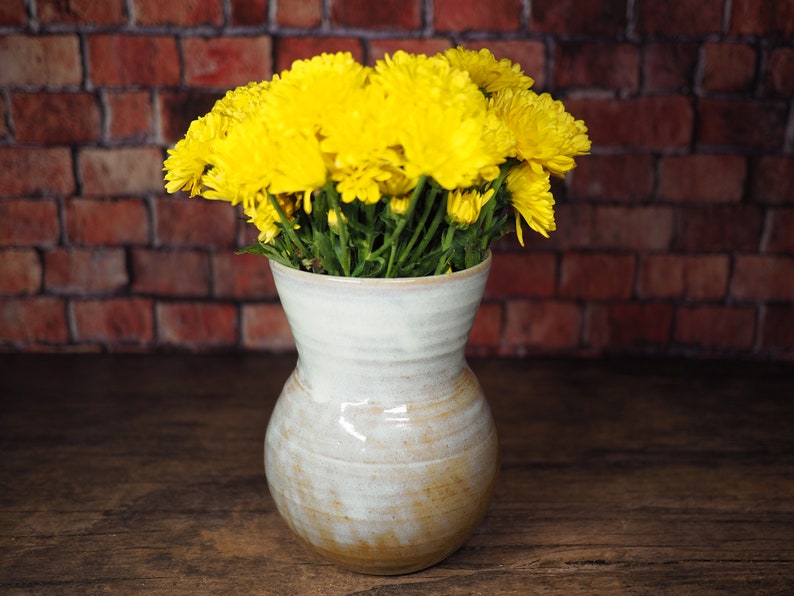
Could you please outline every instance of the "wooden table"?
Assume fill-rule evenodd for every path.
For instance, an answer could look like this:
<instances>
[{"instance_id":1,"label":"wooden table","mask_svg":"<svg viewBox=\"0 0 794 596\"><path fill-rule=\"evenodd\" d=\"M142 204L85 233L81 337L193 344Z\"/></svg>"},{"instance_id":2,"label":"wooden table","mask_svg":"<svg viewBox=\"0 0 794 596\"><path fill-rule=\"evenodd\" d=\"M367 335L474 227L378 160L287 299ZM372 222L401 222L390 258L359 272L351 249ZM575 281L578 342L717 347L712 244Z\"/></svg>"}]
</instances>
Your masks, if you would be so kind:
<instances>
[{"instance_id":1,"label":"wooden table","mask_svg":"<svg viewBox=\"0 0 794 596\"><path fill-rule=\"evenodd\" d=\"M0 445L0 593L330 594L723 593L794 593L794 364L672 361L471 360L488 395L503 443L503 470L488 515L467 545L440 565L408 576L378 577L353 574L317 560L294 539L274 509L264 478L262 448L267 418L295 359L260 355L0 355Z\"/></svg>"}]
</instances>

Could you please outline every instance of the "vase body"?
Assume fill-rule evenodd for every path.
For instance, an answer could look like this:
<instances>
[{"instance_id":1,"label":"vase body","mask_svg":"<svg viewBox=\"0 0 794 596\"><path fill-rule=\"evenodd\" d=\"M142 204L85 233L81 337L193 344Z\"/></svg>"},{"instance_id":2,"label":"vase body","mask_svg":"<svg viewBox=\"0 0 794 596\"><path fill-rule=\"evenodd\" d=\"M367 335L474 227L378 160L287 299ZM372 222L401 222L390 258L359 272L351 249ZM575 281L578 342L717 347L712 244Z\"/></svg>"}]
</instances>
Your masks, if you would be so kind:
<instances>
[{"instance_id":1,"label":"vase body","mask_svg":"<svg viewBox=\"0 0 794 596\"><path fill-rule=\"evenodd\" d=\"M342 567L362 573L395 574L414 572L441 561L463 544L484 517L499 468L496 429L485 397L465 358L465 345L483 292L492 257L470 270L440 276L406 279L358 279L324 276L297 271L271 262L276 286L296 342L299 359L277 402L268 425L265 442L265 466L269 489L281 516L298 537L316 553Z\"/></svg>"}]
</instances>

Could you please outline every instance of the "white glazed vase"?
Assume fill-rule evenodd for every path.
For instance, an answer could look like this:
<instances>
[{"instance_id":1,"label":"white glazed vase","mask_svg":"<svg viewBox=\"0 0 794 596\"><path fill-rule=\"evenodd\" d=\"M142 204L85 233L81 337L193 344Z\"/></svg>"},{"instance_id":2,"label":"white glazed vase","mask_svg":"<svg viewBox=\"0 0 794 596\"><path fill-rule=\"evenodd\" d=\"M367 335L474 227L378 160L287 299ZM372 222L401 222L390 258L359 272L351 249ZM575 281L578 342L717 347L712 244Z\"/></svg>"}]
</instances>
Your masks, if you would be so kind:
<instances>
[{"instance_id":1,"label":"white glazed vase","mask_svg":"<svg viewBox=\"0 0 794 596\"><path fill-rule=\"evenodd\" d=\"M435 564L460 548L485 516L499 466L497 434L491 412L478 382L465 360L465 347L492 263L491 258L466 271L424 278L396 279L357 279L311 274L271 263L276 286L296 342L299 362L285 385L269 421L265 443L265 466L269 489L283 520L311 550L340 566L357 572L383 575L409 573Z\"/></svg>"}]
</instances>

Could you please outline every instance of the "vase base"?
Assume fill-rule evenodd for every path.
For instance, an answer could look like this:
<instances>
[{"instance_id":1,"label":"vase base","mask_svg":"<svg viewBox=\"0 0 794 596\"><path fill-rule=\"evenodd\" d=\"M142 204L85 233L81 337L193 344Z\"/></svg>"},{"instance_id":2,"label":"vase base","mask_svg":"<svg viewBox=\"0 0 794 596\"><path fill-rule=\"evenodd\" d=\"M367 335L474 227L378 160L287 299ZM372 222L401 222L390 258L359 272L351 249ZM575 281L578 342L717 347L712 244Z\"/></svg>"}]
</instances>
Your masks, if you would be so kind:
<instances>
[{"instance_id":1,"label":"vase base","mask_svg":"<svg viewBox=\"0 0 794 596\"><path fill-rule=\"evenodd\" d=\"M378 576L392 576L409 574L421 571L440 563L457 551L462 545L457 546L441 554L435 553L425 553L417 554L416 548L388 549L380 549L366 544L359 547L340 548L339 550L331 551L317 547L302 541L307 550L342 569L360 574Z\"/></svg>"}]
</instances>

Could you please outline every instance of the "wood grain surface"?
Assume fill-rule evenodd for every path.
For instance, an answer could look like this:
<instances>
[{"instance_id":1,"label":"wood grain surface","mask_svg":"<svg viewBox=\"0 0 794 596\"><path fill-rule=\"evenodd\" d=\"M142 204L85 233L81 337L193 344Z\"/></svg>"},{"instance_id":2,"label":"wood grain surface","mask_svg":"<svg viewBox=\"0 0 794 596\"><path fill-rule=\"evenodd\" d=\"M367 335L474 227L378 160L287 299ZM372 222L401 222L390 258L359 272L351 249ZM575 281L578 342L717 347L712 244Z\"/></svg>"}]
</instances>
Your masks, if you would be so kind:
<instances>
[{"instance_id":1,"label":"wood grain surface","mask_svg":"<svg viewBox=\"0 0 794 596\"><path fill-rule=\"evenodd\" d=\"M443 563L419 573L393 577L364 576L338 569L305 552L275 512L263 472L263 439L268 416L295 359L262 355L0 355L0 594L122 593L212 594L794 594L794 363L626 360L471 360L493 409L502 442L502 470L488 516L466 545Z\"/></svg>"}]
</instances>

